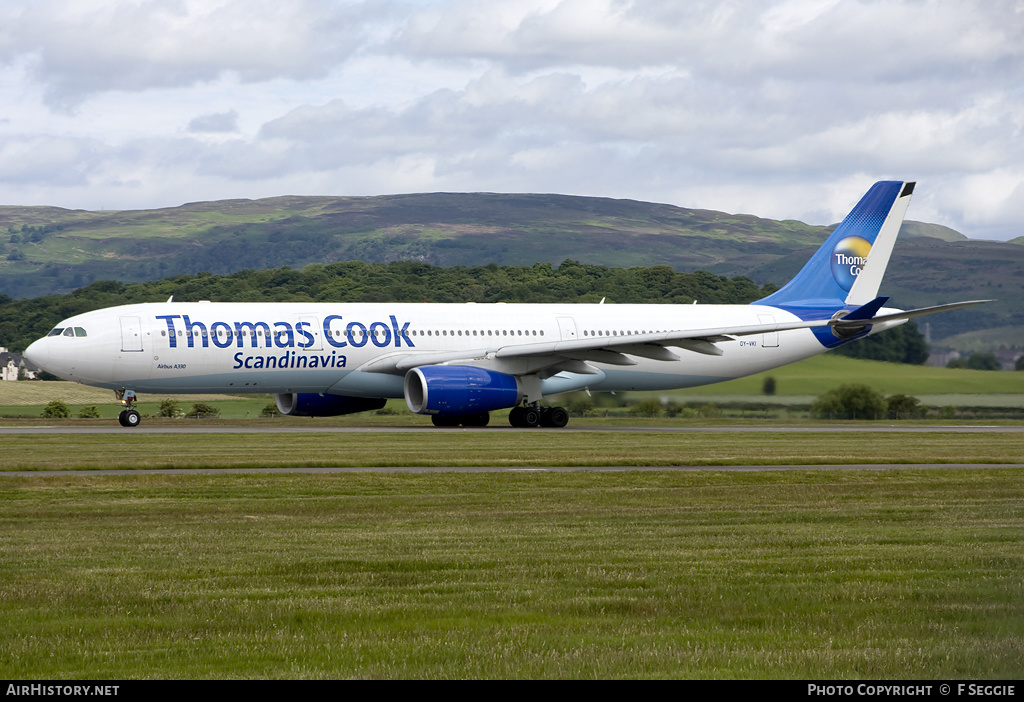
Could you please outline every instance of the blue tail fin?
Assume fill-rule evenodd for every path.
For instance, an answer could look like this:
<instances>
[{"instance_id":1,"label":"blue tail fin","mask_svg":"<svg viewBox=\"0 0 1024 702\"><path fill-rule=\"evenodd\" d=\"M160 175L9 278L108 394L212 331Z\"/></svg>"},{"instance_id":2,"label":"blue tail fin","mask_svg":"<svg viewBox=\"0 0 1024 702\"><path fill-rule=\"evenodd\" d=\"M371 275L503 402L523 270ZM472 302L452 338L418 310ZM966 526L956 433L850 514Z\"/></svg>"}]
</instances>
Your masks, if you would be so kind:
<instances>
[{"instance_id":1,"label":"blue tail fin","mask_svg":"<svg viewBox=\"0 0 1024 702\"><path fill-rule=\"evenodd\" d=\"M876 182L794 278L778 291L753 304L776 306L794 311L836 310L847 305L864 305L876 298L879 287L915 184L901 181Z\"/></svg>"}]
</instances>

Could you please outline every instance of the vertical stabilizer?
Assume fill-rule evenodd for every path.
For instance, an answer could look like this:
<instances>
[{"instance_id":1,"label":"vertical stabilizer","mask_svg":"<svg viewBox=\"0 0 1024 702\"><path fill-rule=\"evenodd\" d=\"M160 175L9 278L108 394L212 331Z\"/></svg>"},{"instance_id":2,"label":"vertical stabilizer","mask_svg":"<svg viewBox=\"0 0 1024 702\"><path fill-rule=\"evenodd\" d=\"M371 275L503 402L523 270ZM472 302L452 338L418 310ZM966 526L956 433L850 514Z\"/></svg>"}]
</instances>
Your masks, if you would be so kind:
<instances>
[{"instance_id":1,"label":"vertical stabilizer","mask_svg":"<svg viewBox=\"0 0 1024 702\"><path fill-rule=\"evenodd\" d=\"M915 184L898 180L876 182L795 277L777 292L755 303L779 307L824 309L866 304L876 297Z\"/></svg>"},{"instance_id":2,"label":"vertical stabilizer","mask_svg":"<svg viewBox=\"0 0 1024 702\"><path fill-rule=\"evenodd\" d=\"M915 182L906 182L903 186L870 248L870 254L855 279L845 301L849 305L864 305L876 298L898 234L908 207L915 186Z\"/></svg>"}]
</instances>

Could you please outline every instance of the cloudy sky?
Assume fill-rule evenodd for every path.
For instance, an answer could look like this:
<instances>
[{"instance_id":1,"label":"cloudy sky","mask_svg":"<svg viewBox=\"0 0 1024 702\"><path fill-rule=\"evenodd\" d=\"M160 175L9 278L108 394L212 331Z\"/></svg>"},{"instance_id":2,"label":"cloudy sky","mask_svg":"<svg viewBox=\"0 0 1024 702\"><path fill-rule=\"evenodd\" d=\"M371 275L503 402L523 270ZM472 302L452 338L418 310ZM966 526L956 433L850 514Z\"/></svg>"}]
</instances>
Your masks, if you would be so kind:
<instances>
[{"instance_id":1,"label":"cloudy sky","mask_svg":"<svg viewBox=\"0 0 1024 702\"><path fill-rule=\"evenodd\" d=\"M0 204L116 209L167 207L191 201L283 195L359 195L435 191L546 192L628 198L824 224L837 221L878 178L919 181L908 218L944 224L975 238L1004 239L1024 235L1024 0L779 0L4 0L0 6Z\"/></svg>"}]
</instances>

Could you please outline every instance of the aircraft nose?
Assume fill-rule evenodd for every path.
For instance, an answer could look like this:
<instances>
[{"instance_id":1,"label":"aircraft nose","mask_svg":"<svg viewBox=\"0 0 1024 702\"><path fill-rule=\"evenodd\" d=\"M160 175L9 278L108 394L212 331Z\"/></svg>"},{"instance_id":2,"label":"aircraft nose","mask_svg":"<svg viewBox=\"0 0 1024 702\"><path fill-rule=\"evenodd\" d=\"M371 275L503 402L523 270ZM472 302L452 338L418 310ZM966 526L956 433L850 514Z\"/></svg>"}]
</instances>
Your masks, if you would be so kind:
<instances>
[{"instance_id":1,"label":"aircraft nose","mask_svg":"<svg viewBox=\"0 0 1024 702\"><path fill-rule=\"evenodd\" d=\"M49 346L45 337L34 342L28 346L23 355L32 365L41 368L46 369L49 361Z\"/></svg>"}]
</instances>

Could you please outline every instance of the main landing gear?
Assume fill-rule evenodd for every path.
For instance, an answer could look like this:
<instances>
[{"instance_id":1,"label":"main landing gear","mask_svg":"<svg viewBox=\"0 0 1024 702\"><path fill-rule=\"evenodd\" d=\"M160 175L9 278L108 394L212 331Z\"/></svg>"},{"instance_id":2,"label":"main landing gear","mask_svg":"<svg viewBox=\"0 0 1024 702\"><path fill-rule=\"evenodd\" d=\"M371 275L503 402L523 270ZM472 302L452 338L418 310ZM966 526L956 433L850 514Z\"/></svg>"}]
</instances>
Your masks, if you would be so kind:
<instances>
[{"instance_id":1,"label":"main landing gear","mask_svg":"<svg viewBox=\"0 0 1024 702\"><path fill-rule=\"evenodd\" d=\"M561 407L541 407L534 405L514 407L509 414L509 422L513 427L530 428L539 426L544 427L560 428L567 425L569 418L567 410Z\"/></svg>"},{"instance_id":2,"label":"main landing gear","mask_svg":"<svg viewBox=\"0 0 1024 702\"><path fill-rule=\"evenodd\" d=\"M136 400L135 392L130 390L114 391L117 398L125 408L118 416L118 421L122 427L133 428L138 426L141 421L141 415L132 407Z\"/></svg>"},{"instance_id":3,"label":"main landing gear","mask_svg":"<svg viewBox=\"0 0 1024 702\"><path fill-rule=\"evenodd\" d=\"M514 408L509 412L509 422L513 427L526 428L541 427L560 428L568 425L569 417L567 410L561 407L542 407L535 405L527 405ZM489 412L462 415L446 414L436 414L431 416L433 425L439 427L483 427L489 424Z\"/></svg>"}]
</instances>

